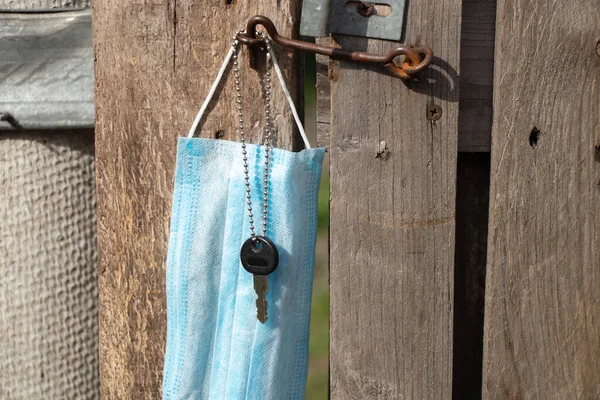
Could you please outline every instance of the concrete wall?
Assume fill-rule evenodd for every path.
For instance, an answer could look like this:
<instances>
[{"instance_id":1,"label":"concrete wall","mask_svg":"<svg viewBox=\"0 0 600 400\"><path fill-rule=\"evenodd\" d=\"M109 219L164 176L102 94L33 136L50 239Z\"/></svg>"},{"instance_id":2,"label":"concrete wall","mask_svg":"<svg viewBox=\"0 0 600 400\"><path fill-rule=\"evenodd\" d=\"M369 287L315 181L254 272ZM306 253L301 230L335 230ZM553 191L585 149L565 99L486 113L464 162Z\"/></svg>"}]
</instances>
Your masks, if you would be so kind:
<instances>
[{"instance_id":1,"label":"concrete wall","mask_svg":"<svg viewBox=\"0 0 600 400\"><path fill-rule=\"evenodd\" d=\"M93 130L88 131L0 133L0 398L4 400L15 399L82 399L97 398L99 394L97 350L97 272Z\"/></svg>"}]
</instances>

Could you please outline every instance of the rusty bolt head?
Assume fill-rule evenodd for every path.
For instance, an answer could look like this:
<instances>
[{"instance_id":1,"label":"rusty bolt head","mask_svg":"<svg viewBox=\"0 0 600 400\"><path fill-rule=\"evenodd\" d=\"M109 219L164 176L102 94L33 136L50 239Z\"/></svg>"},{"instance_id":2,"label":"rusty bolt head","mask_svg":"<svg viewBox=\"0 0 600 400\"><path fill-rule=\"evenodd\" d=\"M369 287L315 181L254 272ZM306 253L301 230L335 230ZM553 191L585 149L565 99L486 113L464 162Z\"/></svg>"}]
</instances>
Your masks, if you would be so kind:
<instances>
[{"instance_id":1,"label":"rusty bolt head","mask_svg":"<svg viewBox=\"0 0 600 400\"><path fill-rule=\"evenodd\" d=\"M357 12L364 17L368 17L372 15L374 13L375 9L374 5L372 3L368 2L360 2L357 7Z\"/></svg>"},{"instance_id":2,"label":"rusty bolt head","mask_svg":"<svg viewBox=\"0 0 600 400\"><path fill-rule=\"evenodd\" d=\"M427 115L428 119L432 121L436 121L440 119L442 115L442 108L439 106L435 104L428 104L427 109Z\"/></svg>"}]
</instances>

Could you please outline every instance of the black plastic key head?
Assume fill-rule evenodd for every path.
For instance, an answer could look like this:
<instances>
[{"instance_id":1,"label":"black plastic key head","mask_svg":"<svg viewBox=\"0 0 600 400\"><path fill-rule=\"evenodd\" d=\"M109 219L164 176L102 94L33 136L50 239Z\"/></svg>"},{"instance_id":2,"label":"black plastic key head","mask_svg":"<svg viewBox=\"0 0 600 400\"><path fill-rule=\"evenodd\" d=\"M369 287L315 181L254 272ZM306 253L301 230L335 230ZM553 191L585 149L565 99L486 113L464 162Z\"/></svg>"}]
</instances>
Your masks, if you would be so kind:
<instances>
[{"instance_id":1,"label":"black plastic key head","mask_svg":"<svg viewBox=\"0 0 600 400\"><path fill-rule=\"evenodd\" d=\"M263 236L257 236L255 239L249 238L242 246L240 253L241 262L245 270L255 275L267 275L273 272L278 266L279 257L277 248L271 240Z\"/></svg>"}]
</instances>

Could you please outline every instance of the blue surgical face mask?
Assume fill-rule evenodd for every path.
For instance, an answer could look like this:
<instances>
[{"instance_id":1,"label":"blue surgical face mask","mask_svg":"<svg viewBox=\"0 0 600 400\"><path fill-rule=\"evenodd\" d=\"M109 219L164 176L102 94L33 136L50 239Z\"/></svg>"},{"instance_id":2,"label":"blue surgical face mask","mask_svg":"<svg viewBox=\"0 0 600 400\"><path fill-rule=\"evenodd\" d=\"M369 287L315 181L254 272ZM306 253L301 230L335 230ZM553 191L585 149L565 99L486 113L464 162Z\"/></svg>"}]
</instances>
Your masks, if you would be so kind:
<instances>
[{"instance_id":1,"label":"blue surgical face mask","mask_svg":"<svg viewBox=\"0 0 600 400\"><path fill-rule=\"evenodd\" d=\"M263 324L257 320L256 299L252 276L241 266L240 247L250 236L250 226L246 206L246 196L241 143L197 138L181 138L178 143L176 172L167 265L167 339L163 383L163 399L248 399L273 400L304 399L307 369L309 321L315 251L318 192L324 149L308 149L297 153L271 148L268 206L267 235L277 247L279 254L279 267L269 276L268 305L269 319ZM247 144L251 196L257 204L261 204L265 146ZM255 226L262 227L262 218L255 217ZM202 116L202 110L196 120L192 132Z\"/></svg>"}]
</instances>

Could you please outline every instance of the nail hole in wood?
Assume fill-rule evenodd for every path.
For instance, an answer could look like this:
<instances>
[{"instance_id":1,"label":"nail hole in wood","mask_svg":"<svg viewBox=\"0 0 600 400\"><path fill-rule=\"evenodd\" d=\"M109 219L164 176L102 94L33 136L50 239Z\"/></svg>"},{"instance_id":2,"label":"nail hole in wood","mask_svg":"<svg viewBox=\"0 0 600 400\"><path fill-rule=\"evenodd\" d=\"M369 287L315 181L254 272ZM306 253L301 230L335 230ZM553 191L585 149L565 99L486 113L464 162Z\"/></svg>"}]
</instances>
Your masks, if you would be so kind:
<instances>
[{"instance_id":1,"label":"nail hole in wood","mask_svg":"<svg viewBox=\"0 0 600 400\"><path fill-rule=\"evenodd\" d=\"M390 157L390 152L387 145L385 141L381 141L379 145L379 148L375 158L377 159L378 158L384 161L387 161Z\"/></svg>"},{"instance_id":2,"label":"nail hole in wood","mask_svg":"<svg viewBox=\"0 0 600 400\"><path fill-rule=\"evenodd\" d=\"M596 162L600 163L600 144L596 144L598 145L595 145L594 153L595 159Z\"/></svg>"},{"instance_id":3,"label":"nail hole in wood","mask_svg":"<svg viewBox=\"0 0 600 400\"><path fill-rule=\"evenodd\" d=\"M536 148L538 147L538 144L540 136L540 130L536 127L534 127L531 132L529 138L529 143L531 147Z\"/></svg>"},{"instance_id":4,"label":"nail hole in wood","mask_svg":"<svg viewBox=\"0 0 600 400\"><path fill-rule=\"evenodd\" d=\"M216 130L215 137L217 139L221 139L223 138L225 134L223 130L218 130L217 132Z\"/></svg>"},{"instance_id":5,"label":"nail hole in wood","mask_svg":"<svg viewBox=\"0 0 600 400\"><path fill-rule=\"evenodd\" d=\"M236 0L225 0L225 2L226 6L230 6L234 5Z\"/></svg>"}]
</instances>

